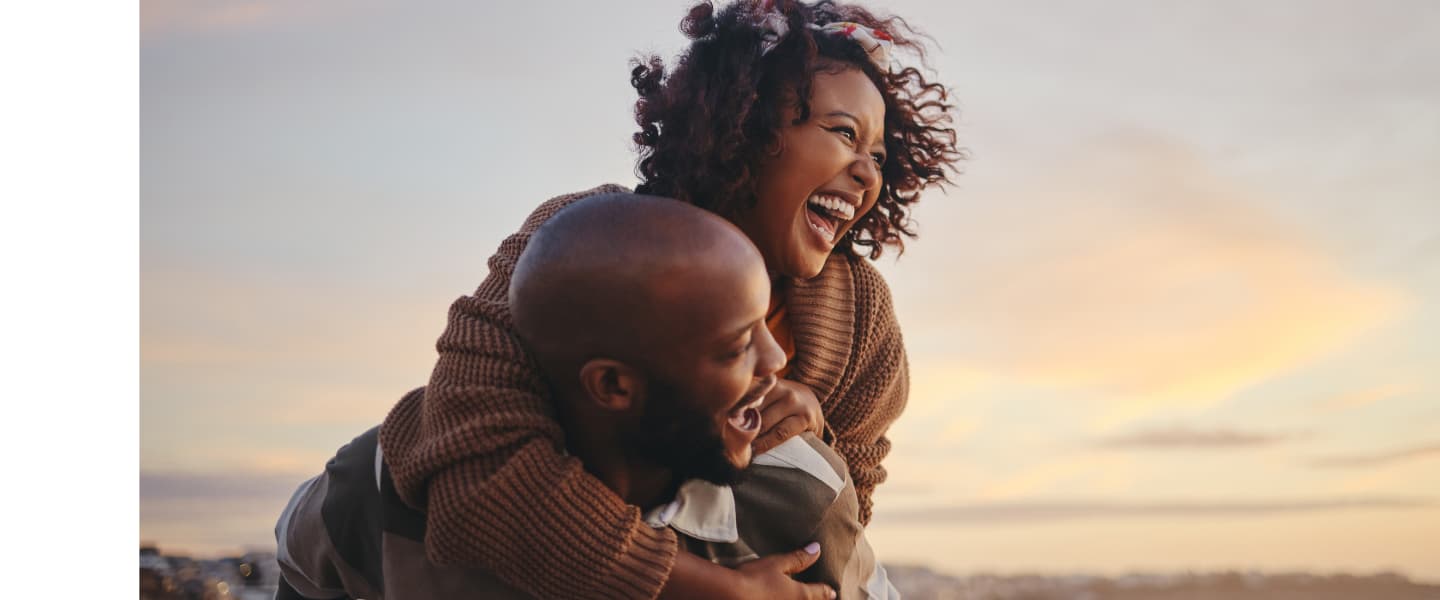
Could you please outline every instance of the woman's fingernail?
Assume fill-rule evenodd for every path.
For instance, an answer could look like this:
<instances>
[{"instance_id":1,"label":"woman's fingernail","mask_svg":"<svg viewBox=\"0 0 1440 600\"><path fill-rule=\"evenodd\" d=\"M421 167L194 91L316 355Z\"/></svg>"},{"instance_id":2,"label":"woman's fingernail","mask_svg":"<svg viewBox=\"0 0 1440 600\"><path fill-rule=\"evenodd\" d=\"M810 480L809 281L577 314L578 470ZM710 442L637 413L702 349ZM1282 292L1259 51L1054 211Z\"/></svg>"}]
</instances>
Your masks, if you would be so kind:
<instances>
[{"instance_id":1,"label":"woman's fingernail","mask_svg":"<svg viewBox=\"0 0 1440 600\"><path fill-rule=\"evenodd\" d=\"M820 548L820 544L817 542L812 542L803 548L809 554L815 554L819 552Z\"/></svg>"}]
</instances>

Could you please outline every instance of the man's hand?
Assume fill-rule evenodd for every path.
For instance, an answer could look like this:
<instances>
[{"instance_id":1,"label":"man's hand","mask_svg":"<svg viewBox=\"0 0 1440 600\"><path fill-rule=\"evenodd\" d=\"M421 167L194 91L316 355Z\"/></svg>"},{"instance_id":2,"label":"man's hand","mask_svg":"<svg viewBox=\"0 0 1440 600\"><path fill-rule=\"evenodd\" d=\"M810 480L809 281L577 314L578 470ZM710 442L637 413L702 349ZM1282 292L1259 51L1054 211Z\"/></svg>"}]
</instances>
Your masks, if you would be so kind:
<instances>
[{"instance_id":1,"label":"man's hand","mask_svg":"<svg viewBox=\"0 0 1440 600\"><path fill-rule=\"evenodd\" d=\"M810 431L820 436L824 427L824 416L817 397L813 390L802 383L781 379L765 397L761 410L761 431L751 446L755 455L762 454L804 431Z\"/></svg>"}]
</instances>

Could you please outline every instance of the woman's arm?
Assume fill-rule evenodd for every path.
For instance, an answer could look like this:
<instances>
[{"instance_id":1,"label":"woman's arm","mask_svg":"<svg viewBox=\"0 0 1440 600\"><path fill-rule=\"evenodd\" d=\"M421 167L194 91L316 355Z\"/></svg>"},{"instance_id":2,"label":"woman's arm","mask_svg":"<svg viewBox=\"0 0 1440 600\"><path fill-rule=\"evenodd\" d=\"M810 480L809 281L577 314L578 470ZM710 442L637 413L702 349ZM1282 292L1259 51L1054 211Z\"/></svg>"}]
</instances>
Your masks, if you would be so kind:
<instances>
[{"instance_id":1,"label":"woman's arm","mask_svg":"<svg viewBox=\"0 0 1440 600\"><path fill-rule=\"evenodd\" d=\"M849 466L859 499L861 523L870 522L873 505L871 497L874 490L887 476L881 461L890 452L891 442L883 435L904 409L908 396L908 361L888 286L879 273L867 260L851 260L856 310L856 335L851 364L845 370L836 400L827 412L826 419L835 434L834 447Z\"/></svg>"},{"instance_id":2,"label":"woman's arm","mask_svg":"<svg viewBox=\"0 0 1440 600\"><path fill-rule=\"evenodd\" d=\"M791 577L816 563L822 549L817 543L804 548L786 553L775 554L749 562L735 570L720 566L694 555L683 551L677 555L671 577L660 596L660 600L747 600L757 598L776 600L832 600L837 597L834 589L822 583L800 583Z\"/></svg>"},{"instance_id":3,"label":"woman's arm","mask_svg":"<svg viewBox=\"0 0 1440 600\"><path fill-rule=\"evenodd\" d=\"M437 343L440 356L428 387L409 394L390 412L379 435L397 490L407 503L426 509L426 553L436 564L461 564L486 569L511 586L541 599L651 599L664 591L665 598L832 598L825 585L797 583L788 576L814 562L804 550L762 558L736 571L677 550L676 535L668 528L654 529L641 520L639 509L627 503L560 450L564 439L539 371L514 335L508 308L508 285L515 264L535 229L564 207L591 194L625 191L615 185L550 200L533 212L518 233L507 238L489 262L490 274L474 295L458 299L452 306L447 327Z\"/></svg>"},{"instance_id":4,"label":"woman's arm","mask_svg":"<svg viewBox=\"0 0 1440 600\"><path fill-rule=\"evenodd\" d=\"M464 564L488 569L506 583L540 598L654 598L669 576L678 547L670 529L652 529L640 519L640 512L582 469L577 459L563 455L563 436L537 369L512 332L507 298L510 275L531 234L552 215L583 196L624 189L610 186L547 201L528 218L520 232L507 238L489 262L491 272L474 295L457 300L451 309L447 328L436 344L440 355L428 387L398 404L382 426L381 441L399 492L408 503L425 509L427 515L426 554L437 564Z\"/></svg>"}]
</instances>

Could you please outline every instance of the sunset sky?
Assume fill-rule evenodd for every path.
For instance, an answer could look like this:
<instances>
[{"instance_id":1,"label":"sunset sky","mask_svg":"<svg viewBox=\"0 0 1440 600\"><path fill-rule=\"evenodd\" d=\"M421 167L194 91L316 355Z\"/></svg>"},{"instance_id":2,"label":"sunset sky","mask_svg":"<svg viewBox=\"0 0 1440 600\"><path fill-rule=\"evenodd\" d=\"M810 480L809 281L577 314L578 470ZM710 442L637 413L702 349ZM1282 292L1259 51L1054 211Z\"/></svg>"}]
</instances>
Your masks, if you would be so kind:
<instances>
[{"instance_id":1,"label":"sunset sky","mask_svg":"<svg viewBox=\"0 0 1440 600\"><path fill-rule=\"evenodd\" d=\"M894 445L869 535L882 559L963 573L983 570L1116 573L1134 569L1394 570L1440 582L1440 72L1440 3L1428 1L982 2L895 0L872 5L907 19L937 40L931 63L960 106L959 133L971 157L953 189L928 193L915 213L922 235L901 259L883 258L909 352L912 381L908 410L889 432ZM169 549L209 554L274 544L271 527L290 492L352 436L379 422L402 393L427 381L448 305L482 281L486 258L538 202L605 182L634 185L628 60L645 51L671 58L684 40L676 26L688 3L656 0L616 3L142 0L140 62L141 538Z\"/></svg>"}]
</instances>

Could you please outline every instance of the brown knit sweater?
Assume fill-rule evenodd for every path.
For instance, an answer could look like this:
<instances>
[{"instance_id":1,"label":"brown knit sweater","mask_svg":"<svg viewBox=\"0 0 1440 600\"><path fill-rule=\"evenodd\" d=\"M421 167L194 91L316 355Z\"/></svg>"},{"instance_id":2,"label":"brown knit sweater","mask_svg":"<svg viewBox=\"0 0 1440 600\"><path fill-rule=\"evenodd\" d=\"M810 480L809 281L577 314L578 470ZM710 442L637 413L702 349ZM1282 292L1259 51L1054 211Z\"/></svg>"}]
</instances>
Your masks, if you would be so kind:
<instances>
[{"instance_id":1,"label":"brown knit sweater","mask_svg":"<svg viewBox=\"0 0 1440 600\"><path fill-rule=\"evenodd\" d=\"M440 564L466 564L490 570L507 583L542 599L646 599L655 597L667 579L678 549L674 533L645 525L637 507L629 505L562 451L564 440L538 370L515 337L507 302L509 278L532 232L560 209L586 196L629 190L610 184L545 202L530 215L519 232L506 239L489 261L490 274L473 295L458 299L450 309L448 326L437 342L439 357L428 386L403 397L382 425L380 442L403 500L426 511L428 523L426 542L429 559ZM861 500L861 521L869 523L872 489L886 477L880 463L891 445L882 435L903 409L908 391L907 363L887 286L871 264L836 253L816 278L786 285L786 301L797 351L788 378L813 387L821 403L836 450L847 460Z\"/></svg>"}]
</instances>

